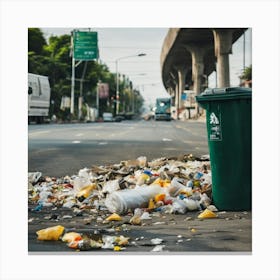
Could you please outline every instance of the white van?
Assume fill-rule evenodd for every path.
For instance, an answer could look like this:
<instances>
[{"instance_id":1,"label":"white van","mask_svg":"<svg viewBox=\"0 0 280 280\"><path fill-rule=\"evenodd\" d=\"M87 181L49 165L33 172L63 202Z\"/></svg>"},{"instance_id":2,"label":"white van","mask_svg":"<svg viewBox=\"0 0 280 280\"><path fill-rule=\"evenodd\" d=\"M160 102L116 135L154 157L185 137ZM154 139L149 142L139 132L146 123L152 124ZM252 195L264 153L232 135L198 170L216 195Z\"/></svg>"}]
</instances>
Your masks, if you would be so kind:
<instances>
[{"instance_id":1,"label":"white van","mask_svg":"<svg viewBox=\"0 0 280 280\"><path fill-rule=\"evenodd\" d=\"M50 95L51 91L49 81L47 76L38 75L36 74L28 73L28 123L32 122L30 121L35 121L36 123L40 123L44 122L48 119L50 103Z\"/></svg>"}]
</instances>

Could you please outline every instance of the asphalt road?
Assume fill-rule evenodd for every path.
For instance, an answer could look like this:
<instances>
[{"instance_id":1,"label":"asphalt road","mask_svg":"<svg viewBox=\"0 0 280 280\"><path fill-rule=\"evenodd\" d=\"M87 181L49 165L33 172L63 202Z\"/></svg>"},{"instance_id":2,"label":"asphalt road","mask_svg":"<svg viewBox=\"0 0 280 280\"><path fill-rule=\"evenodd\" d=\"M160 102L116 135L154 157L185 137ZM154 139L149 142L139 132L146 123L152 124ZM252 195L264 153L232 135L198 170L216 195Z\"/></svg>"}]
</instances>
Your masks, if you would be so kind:
<instances>
[{"instance_id":1,"label":"asphalt road","mask_svg":"<svg viewBox=\"0 0 280 280\"><path fill-rule=\"evenodd\" d=\"M198 211L188 212L184 215L166 214L157 212L152 214L151 220L144 220L141 226L128 224L128 220L133 216L129 215L122 215L122 221L105 223L97 217L104 219L110 215L110 213L100 211L94 216L91 211L84 211L82 216L76 216L71 209L61 208L45 207L39 212L31 212L34 207L30 205L28 231L28 249L29 253L37 254L41 252L47 253L88 254L151 254L170 254L174 253L181 254L191 254L204 252L209 253L225 253L251 254L252 248L252 217L251 212L228 212L222 211L217 213L218 217L213 219L206 219L202 220L197 218ZM65 242L59 241L38 241L36 231L45 228L60 225L65 226L65 232L77 232L81 234L93 235L95 239L99 239L103 236L123 236L129 238L129 243L123 251L116 252L111 249L92 249L89 251L79 251L69 248ZM156 246L152 242L153 239L162 239L162 251L153 252ZM57 220L48 218L56 214ZM90 216L92 221L88 222Z\"/></svg>"},{"instance_id":2,"label":"asphalt road","mask_svg":"<svg viewBox=\"0 0 280 280\"><path fill-rule=\"evenodd\" d=\"M30 254L45 253L100 254L107 253L111 254L144 253L154 254L179 253L183 254L204 252L213 253L217 252L250 254L252 250L252 221L251 212L218 212L218 218L206 220L197 219L198 211L190 212L184 215L167 214L154 212L151 220L145 220L141 226L128 224L132 214L122 215L122 221L118 222L103 223L110 213L105 210L94 213L84 208L83 215L76 216L72 209L53 207L45 207L39 212L32 211L37 205L30 203L28 215L28 250ZM205 123L191 121L185 122L175 121L167 122L145 121L124 121L120 123L57 124L41 125L29 125L28 157L29 161L29 172L40 171L45 175L57 177L76 174L81 168L114 163L118 163L123 160L134 159L140 156L145 156L150 160L161 157L173 157L191 153L197 157L208 153L207 138ZM73 231L85 234L94 235L97 239L104 235L129 237L129 244L124 251L115 252L110 249L103 249L81 252L68 248L66 244L61 241L38 241L36 231L55 225L63 225L66 232ZM162 240L162 252L151 252L156 248L150 241L157 238Z\"/></svg>"},{"instance_id":3,"label":"asphalt road","mask_svg":"<svg viewBox=\"0 0 280 280\"><path fill-rule=\"evenodd\" d=\"M103 165L117 163L123 160L135 159L140 156L146 156L148 160L161 157L169 157L178 156L191 153L196 156L200 156L208 153L206 127L205 123L199 122L193 122L170 121L172 122L142 121L125 121L118 123L96 123L74 124L60 124L28 125L28 172L40 171L45 175L58 177L61 176L77 174L80 169L94 165Z\"/></svg>"}]
</instances>

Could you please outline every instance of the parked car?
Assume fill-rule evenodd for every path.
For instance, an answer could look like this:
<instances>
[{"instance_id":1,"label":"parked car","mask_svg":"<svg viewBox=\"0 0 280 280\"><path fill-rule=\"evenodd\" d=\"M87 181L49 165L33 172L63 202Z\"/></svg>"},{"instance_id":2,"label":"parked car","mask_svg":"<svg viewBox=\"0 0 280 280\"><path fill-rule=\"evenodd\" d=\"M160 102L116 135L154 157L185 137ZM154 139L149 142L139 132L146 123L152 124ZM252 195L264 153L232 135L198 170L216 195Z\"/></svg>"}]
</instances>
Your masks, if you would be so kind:
<instances>
[{"instance_id":1,"label":"parked car","mask_svg":"<svg viewBox=\"0 0 280 280\"><path fill-rule=\"evenodd\" d=\"M113 116L113 114L109 112L104 112L102 116L103 117L103 121L106 122L113 122L114 121Z\"/></svg>"},{"instance_id":2,"label":"parked car","mask_svg":"<svg viewBox=\"0 0 280 280\"><path fill-rule=\"evenodd\" d=\"M125 119L124 118L123 116L119 116L119 115L115 117L115 122L120 122Z\"/></svg>"}]
</instances>

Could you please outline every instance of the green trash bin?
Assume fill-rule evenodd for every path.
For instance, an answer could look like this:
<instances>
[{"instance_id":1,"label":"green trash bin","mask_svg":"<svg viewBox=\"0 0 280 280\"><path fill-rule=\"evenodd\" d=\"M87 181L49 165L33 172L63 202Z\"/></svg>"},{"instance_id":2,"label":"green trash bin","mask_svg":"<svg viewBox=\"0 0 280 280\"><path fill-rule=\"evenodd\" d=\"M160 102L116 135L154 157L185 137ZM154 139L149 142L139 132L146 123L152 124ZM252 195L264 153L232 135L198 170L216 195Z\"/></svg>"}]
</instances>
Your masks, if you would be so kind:
<instances>
[{"instance_id":1,"label":"green trash bin","mask_svg":"<svg viewBox=\"0 0 280 280\"><path fill-rule=\"evenodd\" d=\"M252 168L252 111L251 98L252 92L250 88L235 87L237 88L230 88L208 89L195 98L202 108L206 109L206 115L208 138L208 143L210 156L212 176L212 196L213 202L219 210L239 211L242 210L251 210Z\"/></svg>"}]
</instances>

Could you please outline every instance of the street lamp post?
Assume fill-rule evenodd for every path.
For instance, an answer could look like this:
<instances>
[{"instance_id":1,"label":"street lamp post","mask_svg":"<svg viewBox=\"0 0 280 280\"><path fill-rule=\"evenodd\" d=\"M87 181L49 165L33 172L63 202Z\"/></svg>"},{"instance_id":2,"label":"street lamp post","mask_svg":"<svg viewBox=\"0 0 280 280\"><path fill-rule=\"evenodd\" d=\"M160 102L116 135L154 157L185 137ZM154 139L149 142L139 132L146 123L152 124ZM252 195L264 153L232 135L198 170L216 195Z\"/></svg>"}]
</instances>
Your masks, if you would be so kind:
<instances>
[{"instance_id":1,"label":"street lamp post","mask_svg":"<svg viewBox=\"0 0 280 280\"><path fill-rule=\"evenodd\" d=\"M116 64L116 115L120 114L119 113L119 79L118 75L119 77L118 68L118 63L120 60L132 57L137 57L146 56L146 54L144 53L140 53L136 55L132 55L118 58L118 60L117 58L115 62Z\"/></svg>"}]
</instances>

